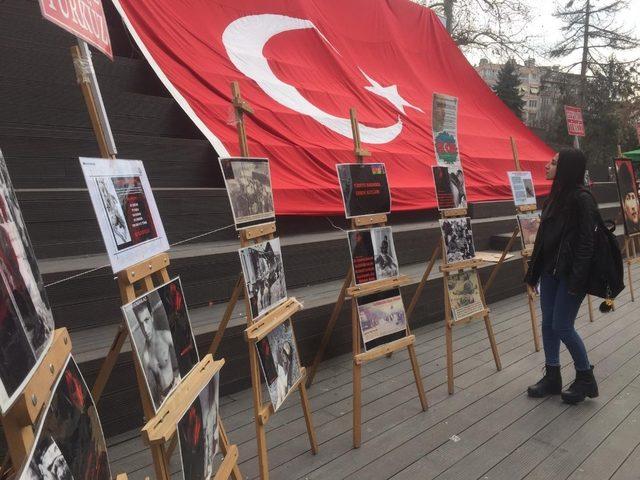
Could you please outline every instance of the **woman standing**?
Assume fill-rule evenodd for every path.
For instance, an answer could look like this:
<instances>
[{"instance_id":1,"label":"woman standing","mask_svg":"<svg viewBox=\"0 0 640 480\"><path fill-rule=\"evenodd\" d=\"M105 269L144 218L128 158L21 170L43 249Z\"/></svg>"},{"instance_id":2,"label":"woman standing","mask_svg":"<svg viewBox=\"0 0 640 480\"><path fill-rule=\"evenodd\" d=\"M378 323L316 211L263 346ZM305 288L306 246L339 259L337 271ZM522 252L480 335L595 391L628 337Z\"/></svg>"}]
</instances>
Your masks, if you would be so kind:
<instances>
[{"instance_id":1,"label":"woman standing","mask_svg":"<svg viewBox=\"0 0 640 480\"><path fill-rule=\"evenodd\" d=\"M587 397L593 398L598 396L598 388L584 343L574 327L576 316L585 295L591 261L594 251L595 228L600 214L593 196L583 185L586 163L586 156L578 149L567 149L559 152L546 166L546 178L553 181L550 195L543 208L541 224L537 236L525 280L533 288L540 280L540 290L542 314L542 331L545 356L545 374L541 380L528 388L528 396L538 398L561 393L563 401L573 404L583 401ZM576 371L575 380L566 391L562 391L561 368L559 354L561 341L572 356Z\"/></svg>"}]
</instances>

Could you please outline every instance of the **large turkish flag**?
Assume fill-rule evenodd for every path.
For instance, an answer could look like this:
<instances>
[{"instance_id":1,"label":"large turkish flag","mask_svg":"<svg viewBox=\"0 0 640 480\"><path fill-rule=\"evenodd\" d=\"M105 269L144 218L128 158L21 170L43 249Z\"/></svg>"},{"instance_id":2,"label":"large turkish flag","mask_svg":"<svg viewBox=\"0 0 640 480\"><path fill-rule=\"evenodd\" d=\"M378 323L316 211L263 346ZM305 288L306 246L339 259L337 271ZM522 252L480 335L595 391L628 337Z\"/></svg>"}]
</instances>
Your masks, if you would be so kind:
<instances>
[{"instance_id":1,"label":"large turkish flag","mask_svg":"<svg viewBox=\"0 0 640 480\"><path fill-rule=\"evenodd\" d=\"M512 135L517 142L523 169L532 170L539 194L549 191L543 173L543 164L553 154L493 93L466 60L433 12L406 0L113 0L138 44L163 82L221 155L239 154L238 139L232 119L230 82L238 79L243 96L256 112L246 120L251 155L270 158L277 214L337 214L343 211L334 164L354 161L348 108L356 107L364 146L372 152L372 161L386 163L395 211L436 207L436 200L430 165L435 163L431 127L432 94L436 92L459 97L459 143L470 202L511 198L506 171L515 169L509 139Z\"/></svg>"}]
</instances>

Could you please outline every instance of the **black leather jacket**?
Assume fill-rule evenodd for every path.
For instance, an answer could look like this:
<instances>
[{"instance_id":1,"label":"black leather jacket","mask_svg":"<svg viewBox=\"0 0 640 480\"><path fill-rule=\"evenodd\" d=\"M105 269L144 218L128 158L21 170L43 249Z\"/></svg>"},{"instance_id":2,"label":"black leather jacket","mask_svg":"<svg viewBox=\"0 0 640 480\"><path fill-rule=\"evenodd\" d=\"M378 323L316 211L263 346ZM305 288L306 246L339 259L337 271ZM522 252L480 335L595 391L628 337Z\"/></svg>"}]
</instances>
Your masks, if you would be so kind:
<instances>
[{"instance_id":1,"label":"black leather jacket","mask_svg":"<svg viewBox=\"0 0 640 480\"><path fill-rule=\"evenodd\" d=\"M543 273L547 273L567 278L569 292L574 294L585 293L588 280L591 261L594 254L595 236L595 229L600 215L596 201L588 189L580 187L568 195L563 207L550 215L543 213L542 221L535 242L528 270L525 276L525 282L532 286L536 285Z\"/></svg>"}]
</instances>

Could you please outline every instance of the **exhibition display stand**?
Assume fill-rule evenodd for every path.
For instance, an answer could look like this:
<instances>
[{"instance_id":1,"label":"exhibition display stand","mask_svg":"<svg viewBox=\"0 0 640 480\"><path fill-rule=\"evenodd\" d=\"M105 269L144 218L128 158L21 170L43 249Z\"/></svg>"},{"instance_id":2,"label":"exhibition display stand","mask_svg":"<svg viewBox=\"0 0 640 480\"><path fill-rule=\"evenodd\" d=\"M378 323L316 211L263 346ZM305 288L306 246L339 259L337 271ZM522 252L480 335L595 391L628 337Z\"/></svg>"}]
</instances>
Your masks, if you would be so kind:
<instances>
[{"instance_id":1,"label":"exhibition display stand","mask_svg":"<svg viewBox=\"0 0 640 480\"><path fill-rule=\"evenodd\" d=\"M354 282L355 274L351 267L347 274L318 350L310 369L308 384L311 384L327 347L344 302L347 297L351 299L352 345L353 359L353 442L354 448L359 448L361 444L361 403L362 389L361 385L362 371L362 365L402 349L407 348L418 392L423 412L429 407L427 401L415 349L415 336L410 333L408 322L405 337L377 346L362 353L362 339L357 307L357 298L397 288L408 283L409 279L405 274L393 278L378 280L359 285ZM387 217L384 213L357 217L351 220L351 228L355 230L386 225ZM358 124L355 111L352 107L350 113L354 144L354 151L358 163L363 163L363 158L371 154L361 146Z\"/></svg>"},{"instance_id":2,"label":"exhibition display stand","mask_svg":"<svg viewBox=\"0 0 640 480\"><path fill-rule=\"evenodd\" d=\"M262 480L269 479L268 450L266 440L266 425L274 411L271 402L263 402L262 394L261 368L256 343L265 337L274 329L291 318L291 316L302 309L302 304L294 298L290 298L254 322L252 318L250 299L244 280L244 275L240 273L232 294L209 351L213 357L216 353L235 307L242 293L244 293L247 328L244 334L248 344L254 413L258 452L260 476ZM244 121L244 113L254 113L250 106L242 99L237 81L231 84L233 98L232 103L234 107L241 157L249 157L249 152ZM300 377L292 389L298 389L309 439L311 452L316 455L318 446L305 384L307 375L304 367L300 367ZM276 224L272 221L264 224L240 229L239 234L241 248L275 238Z\"/></svg>"}]
</instances>

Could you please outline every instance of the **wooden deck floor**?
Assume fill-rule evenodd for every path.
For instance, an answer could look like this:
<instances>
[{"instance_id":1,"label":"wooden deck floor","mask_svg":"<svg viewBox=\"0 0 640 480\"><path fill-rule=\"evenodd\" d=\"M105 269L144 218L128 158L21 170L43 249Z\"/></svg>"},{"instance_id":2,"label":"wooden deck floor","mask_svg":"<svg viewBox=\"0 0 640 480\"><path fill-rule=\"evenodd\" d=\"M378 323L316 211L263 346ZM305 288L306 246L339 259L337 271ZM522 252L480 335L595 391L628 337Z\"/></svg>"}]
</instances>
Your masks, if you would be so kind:
<instances>
[{"instance_id":1,"label":"wooden deck floor","mask_svg":"<svg viewBox=\"0 0 640 480\"><path fill-rule=\"evenodd\" d=\"M309 393L321 452L314 457L310 452L298 396L292 396L270 420L267 437L272 478L277 479L489 479L616 479L640 479L640 298L633 304L627 288L616 301L616 311L604 315L596 312L595 322L589 323L585 300L576 325L584 339L600 386L600 397L572 407L562 404L558 396L543 400L527 399L526 386L537 381L544 363L543 354L534 351L525 296L517 296L491 305L493 322L504 370L496 372L482 321L454 329L456 393L448 396L446 386L443 324L438 323L416 330L418 355L430 408L422 413L406 353L365 365L363 383L363 444L359 450L352 449L351 414L351 356L342 356L324 362ZM242 473L249 479L258 475L250 390L221 399L221 414L231 441L239 445ZM128 471L130 479L153 477L150 457L135 431L110 440L110 458L114 472ZM568 352L563 349L565 385L573 380L573 369ZM179 459L174 455L172 465L179 479Z\"/></svg>"}]
</instances>

